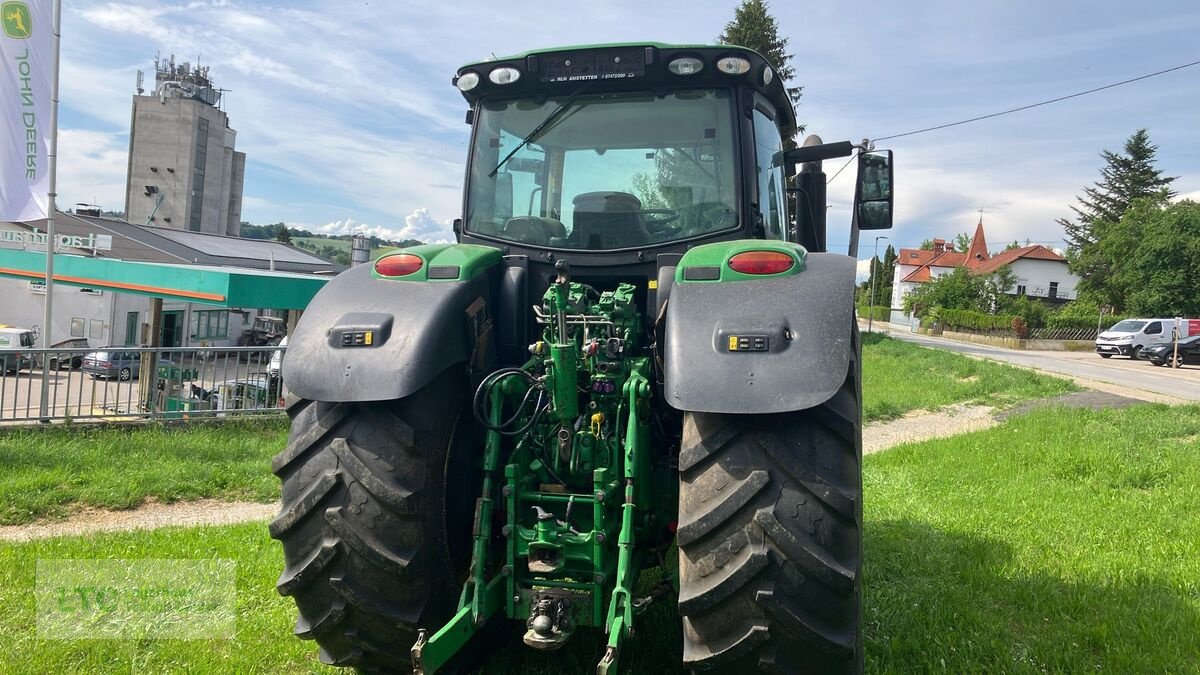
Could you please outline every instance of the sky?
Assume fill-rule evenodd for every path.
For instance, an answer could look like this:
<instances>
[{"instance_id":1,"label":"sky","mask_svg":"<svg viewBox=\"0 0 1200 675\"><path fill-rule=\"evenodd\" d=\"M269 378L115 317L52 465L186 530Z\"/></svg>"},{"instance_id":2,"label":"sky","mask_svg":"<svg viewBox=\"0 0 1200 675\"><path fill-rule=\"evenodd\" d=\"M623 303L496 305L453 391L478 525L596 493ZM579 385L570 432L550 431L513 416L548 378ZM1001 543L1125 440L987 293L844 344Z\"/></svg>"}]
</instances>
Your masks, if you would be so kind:
<instances>
[{"instance_id":1,"label":"sky","mask_svg":"<svg viewBox=\"0 0 1200 675\"><path fill-rule=\"evenodd\" d=\"M605 42L711 43L733 16L736 0L680 2L610 1L602 3L490 2L260 2L221 0L176 3L63 1L58 203L92 202L112 211L123 208L131 102L138 70L145 70L152 90L154 55L205 64L217 86L227 89L224 107L247 159L242 219L257 224L278 222L329 234L364 232L389 239L451 240L450 222L459 215L469 128L464 123L466 104L449 80L464 63L539 47ZM775 2L772 7L804 90L797 118L827 142L882 137L1025 105L1200 60L1200 3L1176 0L1142 4L1105 0L1044 2L872 2ZM877 143L895 151L895 226L879 244L914 247L925 239L973 231L981 216L993 251L1014 240L1063 248L1062 229L1054 222L1099 175L1102 149L1118 150L1131 133L1144 126L1159 149L1158 163L1181 195L1200 200L1200 65L1109 90L990 120ZM854 180L850 167L829 185L829 250L845 252ZM860 258L871 255L875 234L864 232ZM841 161L825 163L831 177Z\"/></svg>"}]
</instances>

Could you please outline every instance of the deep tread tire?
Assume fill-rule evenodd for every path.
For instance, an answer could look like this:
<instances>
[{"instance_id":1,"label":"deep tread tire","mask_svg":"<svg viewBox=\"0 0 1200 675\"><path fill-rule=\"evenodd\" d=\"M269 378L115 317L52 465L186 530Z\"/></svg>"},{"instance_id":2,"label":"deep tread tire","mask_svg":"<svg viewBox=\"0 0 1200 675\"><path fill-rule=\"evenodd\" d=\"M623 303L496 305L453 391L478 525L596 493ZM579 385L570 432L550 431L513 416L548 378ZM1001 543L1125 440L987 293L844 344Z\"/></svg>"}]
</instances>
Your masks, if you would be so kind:
<instances>
[{"instance_id":1,"label":"deep tread tire","mask_svg":"<svg viewBox=\"0 0 1200 675\"><path fill-rule=\"evenodd\" d=\"M680 556L679 610L683 622L685 666L699 671L741 674L756 672L789 673L861 673L863 665L861 622L862 583L861 578L862 523L860 350L857 329L853 331L853 357L844 385L828 402L809 410L773 415L686 414L679 463L681 475L678 540Z\"/></svg>"},{"instance_id":2,"label":"deep tread tire","mask_svg":"<svg viewBox=\"0 0 1200 675\"><path fill-rule=\"evenodd\" d=\"M461 524L462 504L447 504L446 480L450 457L463 441L454 437L464 393L446 373L418 393L399 401L341 404L292 399L287 408L292 422L289 444L273 461L272 469L283 481L282 508L269 527L270 535L283 543L286 566L277 582L278 593L294 598L299 612L294 634L318 642L322 663L386 672L412 672L408 654L418 628L438 628L449 618L457 602L459 586L455 577L462 563L451 556L446 531L469 531L469 523ZM456 469L455 481L476 480Z\"/></svg>"}]
</instances>

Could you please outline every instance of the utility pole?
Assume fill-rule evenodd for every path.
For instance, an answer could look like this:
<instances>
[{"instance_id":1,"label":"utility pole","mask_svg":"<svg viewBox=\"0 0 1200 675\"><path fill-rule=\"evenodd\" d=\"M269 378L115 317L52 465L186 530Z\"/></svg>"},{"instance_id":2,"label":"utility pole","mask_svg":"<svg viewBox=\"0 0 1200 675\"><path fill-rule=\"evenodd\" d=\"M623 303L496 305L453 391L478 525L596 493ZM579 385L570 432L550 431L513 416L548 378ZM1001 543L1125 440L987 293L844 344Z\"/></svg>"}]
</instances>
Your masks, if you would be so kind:
<instances>
[{"instance_id":1,"label":"utility pole","mask_svg":"<svg viewBox=\"0 0 1200 675\"><path fill-rule=\"evenodd\" d=\"M888 239L888 236L875 236L874 255L871 261L871 297L869 309L868 328L868 332L872 332L872 328L875 303L875 290L877 282L877 273L876 269L878 257L878 244L881 239Z\"/></svg>"}]
</instances>

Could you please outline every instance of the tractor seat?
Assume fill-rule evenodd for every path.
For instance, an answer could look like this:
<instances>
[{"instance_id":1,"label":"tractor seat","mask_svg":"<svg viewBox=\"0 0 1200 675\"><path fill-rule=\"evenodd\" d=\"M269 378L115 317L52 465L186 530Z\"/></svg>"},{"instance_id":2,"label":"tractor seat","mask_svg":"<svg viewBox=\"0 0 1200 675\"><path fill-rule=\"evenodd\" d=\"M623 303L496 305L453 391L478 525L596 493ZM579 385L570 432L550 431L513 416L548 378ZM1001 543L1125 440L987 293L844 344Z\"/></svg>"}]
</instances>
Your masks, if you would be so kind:
<instances>
[{"instance_id":1,"label":"tractor seat","mask_svg":"<svg viewBox=\"0 0 1200 675\"><path fill-rule=\"evenodd\" d=\"M641 218L642 204L636 196L628 193L608 191L598 191L579 194L573 199L574 219L570 240L574 247L595 250L623 248L648 244L653 239L645 228Z\"/></svg>"},{"instance_id":2,"label":"tractor seat","mask_svg":"<svg viewBox=\"0 0 1200 675\"><path fill-rule=\"evenodd\" d=\"M518 216L508 219L505 223L503 231L506 238L519 242L540 245L548 245L553 237L561 239L566 237L566 229L562 222L555 219L535 216Z\"/></svg>"}]
</instances>

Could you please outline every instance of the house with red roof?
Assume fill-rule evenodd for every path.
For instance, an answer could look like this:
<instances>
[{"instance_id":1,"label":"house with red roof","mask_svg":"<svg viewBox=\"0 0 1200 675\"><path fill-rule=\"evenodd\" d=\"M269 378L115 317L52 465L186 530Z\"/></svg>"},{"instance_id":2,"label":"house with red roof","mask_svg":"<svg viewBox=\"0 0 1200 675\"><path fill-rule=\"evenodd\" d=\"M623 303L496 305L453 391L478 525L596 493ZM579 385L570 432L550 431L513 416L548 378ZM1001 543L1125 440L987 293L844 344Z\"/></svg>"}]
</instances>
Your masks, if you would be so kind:
<instances>
[{"instance_id":1,"label":"house with red roof","mask_svg":"<svg viewBox=\"0 0 1200 675\"><path fill-rule=\"evenodd\" d=\"M988 251L983 226L980 220L967 253L955 251L952 243L942 239L934 239L932 249L900 248L894 273L891 303L893 321L907 323L909 319L903 310L905 297L921 285L961 267L974 274L992 276L1003 266L1008 266L1017 278L1014 286L1007 291L1011 294L1040 298L1048 302L1062 302L1075 299L1078 277L1070 272L1065 258L1047 247L1037 244L1006 250L993 256Z\"/></svg>"}]
</instances>

